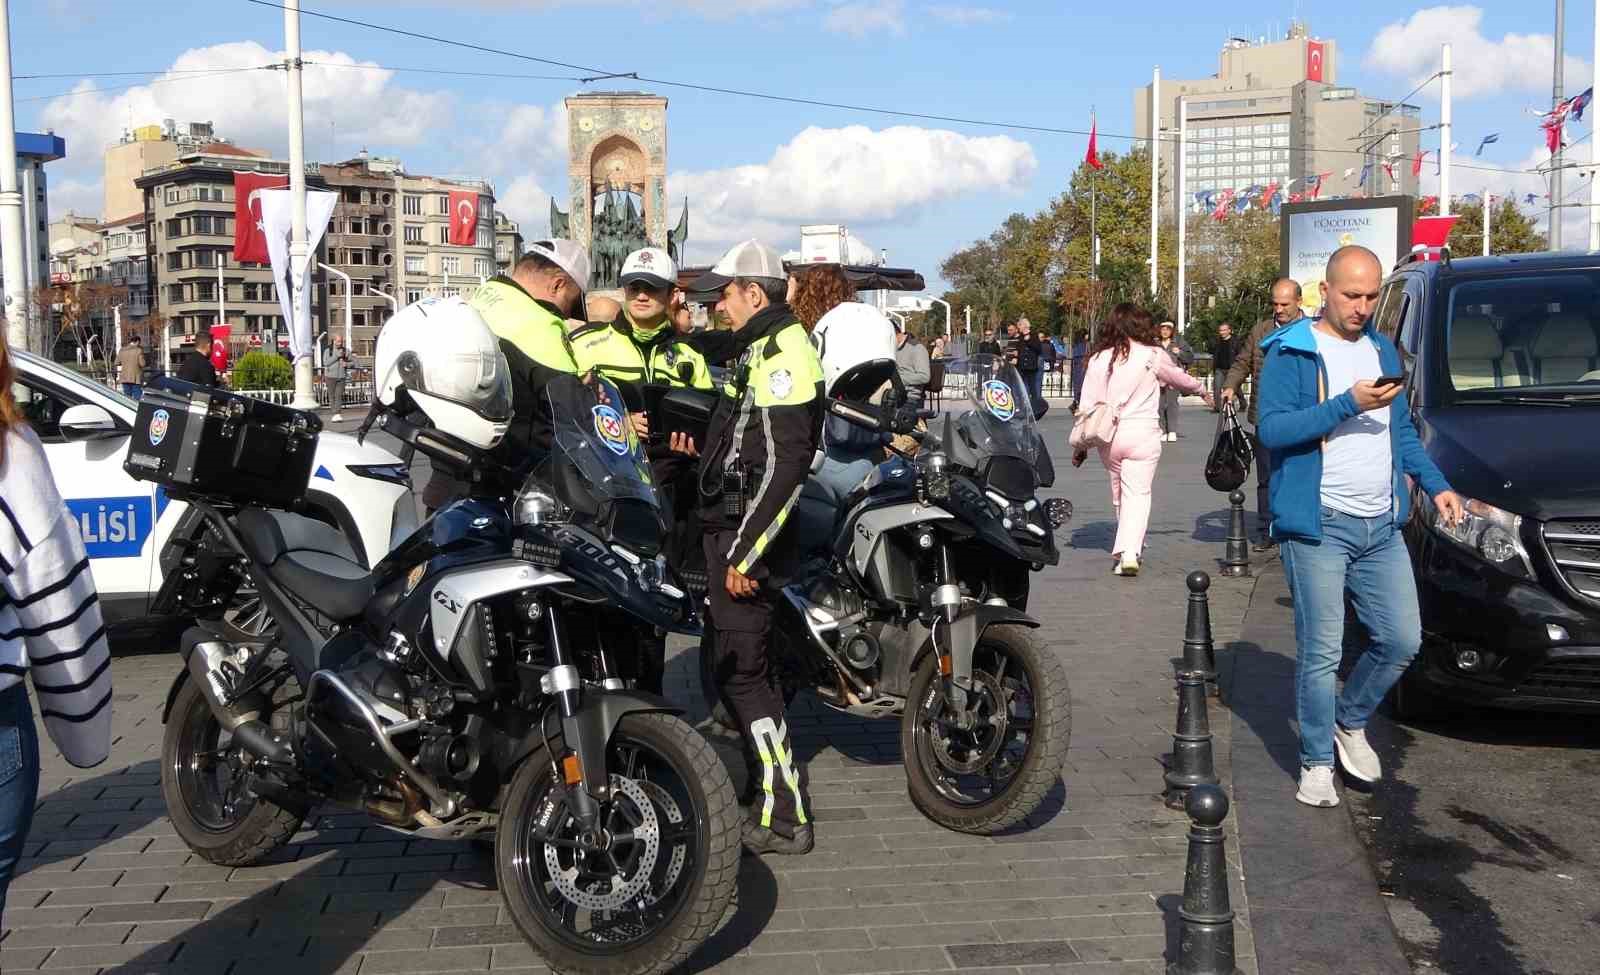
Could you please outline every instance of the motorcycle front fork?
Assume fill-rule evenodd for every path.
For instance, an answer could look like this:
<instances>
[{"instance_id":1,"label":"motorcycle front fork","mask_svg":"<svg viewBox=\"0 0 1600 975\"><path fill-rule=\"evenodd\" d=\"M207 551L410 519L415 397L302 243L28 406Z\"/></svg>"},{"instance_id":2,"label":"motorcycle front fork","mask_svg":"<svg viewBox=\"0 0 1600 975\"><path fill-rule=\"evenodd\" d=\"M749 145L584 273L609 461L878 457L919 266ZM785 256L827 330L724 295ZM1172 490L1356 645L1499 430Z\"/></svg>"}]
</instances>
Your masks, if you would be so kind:
<instances>
[{"instance_id":1,"label":"motorcycle front fork","mask_svg":"<svg viewBox=\"0 0 1600 975\"><path fill-rule=\"evenodd\" d=\"M959 618L962 602L960 588L949 546L941 544L934 554L934 586L929 598L934 619L931 630L933 650L937 658L943 694L953 722L965 729L974 720L968 706L967 689L961 685L971 683L971 673L956 674L954 664L955 621Z\"/></svg>"},{"instance_id":2,"label":"motorcycle front fork","mask_svg":"<svg viewBox=\"0 0 1600 975\"><path fill-rule=\"evenodd\" d=\"M557 781L565 784L570 809L584 836L599 837L600 808L598 798L609 794L609 782L589 782L591 770L585 767L584 756L594 756L594 744L572 739L572 732L580 726L573 720L578 713L581 701L582 683L578 669L566 646L560 613L555 605L546 605L545 612L549 633L547 648L548 679L562 723L566 753L560 756L550 754L552 773ZM603 758L604 742L598 745Z\"/></svg>"}]
</instances>

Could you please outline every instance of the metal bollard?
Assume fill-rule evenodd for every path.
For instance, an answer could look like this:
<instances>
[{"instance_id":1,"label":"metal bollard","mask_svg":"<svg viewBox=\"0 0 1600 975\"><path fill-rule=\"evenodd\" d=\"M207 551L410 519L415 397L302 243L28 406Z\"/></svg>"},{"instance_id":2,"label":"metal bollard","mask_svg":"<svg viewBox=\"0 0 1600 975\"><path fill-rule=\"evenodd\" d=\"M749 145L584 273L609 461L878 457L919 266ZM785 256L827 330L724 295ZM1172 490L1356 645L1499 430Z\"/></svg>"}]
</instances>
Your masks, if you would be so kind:
<instances>
[{"instance_id":1,"label":"metal bollard","mask_svg":"<svg viewBox=\"0 0 1600 975\"><path fill-rule=\"evenodd\" d=\"M1214 785L1219 781L1215 772L1206 701L1206 682L1202 673L1195 671L1185 671L1177 676L1179 702L1171 762L1165 775L1166 790L1164 801L1169 808L1184 808L1185 799L1195 786Z\"/></svg>"},{"instance_id":2,"label":"metal bollard","mask_svg":"<svg viewBox=\"0 0 1600 975\"><path fill-rule=\"evenodd\" d=\"M1247 577L1251 575L1248 540L1245 526L1244 495L1242 491L1236 490L1228 494L1231 507L1229 532L1226 539L1225 554L1221 571L1225 577Z\"/></svg>"},{"instance_id":3,"label":"metal bollard","mask_svg":"<svg viewBox=\"0 0 1600 975\"><path fill-rule=\"evenodd\" d=\"M1191 822L1188 840L1185 880L1180 917L1178 958L1167 966L1167 975L1237 975L1234 933L1234 916L1230 903L1224 832L1221 825L1229 811L1229 801L1221 788L1215 785L1199 785L1189 792L1185 808Z\"/></svg>"},{"instance_id":4,"label":"metal bollard","mask_svg":"<svg viewBox=\"0 0 1600 975\"><path fill-rule=\"evenodd\" d=\"M1182 671L1201 671L1207 684L1208 692L1213 695L1217 694L1215 657L1209 617L1208 590L1210 583L1209 575L1202 571L1194 571L1187 576L1186 584L1189 591L1183 653Z\"/></svg>"}]
</instances>

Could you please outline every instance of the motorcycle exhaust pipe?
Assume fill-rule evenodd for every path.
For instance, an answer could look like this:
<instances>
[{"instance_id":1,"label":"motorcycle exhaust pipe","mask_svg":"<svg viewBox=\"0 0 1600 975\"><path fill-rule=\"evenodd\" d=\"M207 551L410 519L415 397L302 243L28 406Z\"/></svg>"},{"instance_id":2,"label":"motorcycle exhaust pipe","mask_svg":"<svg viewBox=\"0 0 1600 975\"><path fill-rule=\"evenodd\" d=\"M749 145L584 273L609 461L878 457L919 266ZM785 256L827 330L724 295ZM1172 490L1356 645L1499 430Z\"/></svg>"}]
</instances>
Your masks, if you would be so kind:
<instances>
[{"instance_id":1,"label":"motorcycle exhaust pipe","mask_svg":"<svg viewBox=\"0 0 1600 975\"><path fill-rule=\"evenodd\" d=\"M233 740L251 753L270 762L281 764L292 764L294 760L293 750L289 742L278 736L268 725L257 719L243 721L232 730Z\"/></svg>"},{"instance_id":2,"label":"motorcycle exhaust pipe","mask_svg":"<svg viewBox=\"0 0 1600 975\"><path fill-rule=\"evenodd\" d=\"M187 665L191 679L197 683L212 712L225 731L235 732L245 723L259 718L260 710L240 701L228 706L223 703L227 693L220 680L221 668L235 652L230 644L220 641L203 641L195 644L188 658Z\"/></svg>"}]
</instances>

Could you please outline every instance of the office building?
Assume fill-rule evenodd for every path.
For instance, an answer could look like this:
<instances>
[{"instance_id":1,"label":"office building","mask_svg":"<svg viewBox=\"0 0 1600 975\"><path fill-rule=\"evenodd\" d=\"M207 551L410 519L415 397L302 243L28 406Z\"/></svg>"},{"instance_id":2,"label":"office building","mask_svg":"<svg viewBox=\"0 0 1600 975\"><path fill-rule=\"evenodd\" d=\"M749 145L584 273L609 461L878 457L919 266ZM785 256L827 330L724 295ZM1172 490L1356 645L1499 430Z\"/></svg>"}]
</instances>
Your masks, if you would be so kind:
<instances>
[{"instance_id":1,"label":"office building","mask_svg":"<svg viewBox=\"0 0 1600 975\"><path fill-rule=\"evenodd\" d=\"M1202 194L1242 193L1275 185L1310 197L1320 175L1316 198L1417 194L1419 180L1412 175L1412 162L1418 147L1419 107L1367 97L1354 88L1338 85L1338 42L1311 36L1304 25L1294 25L1283 40L1229 38L1220 52L1218 74L1204 79L1162 79L1156 115L1163 135L1161 189L1164 201L1173 199L1177 168L1173 150L1177 138L1180 104L1187 109L1186 200L1180 202L1191 212L1198 212ZM1135 135L1143 139L1151 137L1151 86L1145 85L1134 92Z\"/></svg>"}]
</instances>

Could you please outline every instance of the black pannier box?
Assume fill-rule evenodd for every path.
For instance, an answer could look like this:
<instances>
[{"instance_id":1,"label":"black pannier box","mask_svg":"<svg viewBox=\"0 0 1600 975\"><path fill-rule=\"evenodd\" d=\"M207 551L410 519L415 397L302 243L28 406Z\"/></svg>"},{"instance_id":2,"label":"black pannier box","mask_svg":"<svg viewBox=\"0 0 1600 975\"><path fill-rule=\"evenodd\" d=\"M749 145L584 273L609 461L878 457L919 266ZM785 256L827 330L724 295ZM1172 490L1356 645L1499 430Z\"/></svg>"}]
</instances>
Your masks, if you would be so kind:
<instances>
[{"instance_id":1,"label":"black pannier box","mask_svg":"<svg viewBox=\"0 0 1600 975\"><path fill-rule=\"evenodd\" d=\"M164 485L175 497L202 497L212 501L292 509L304 500L322 422L315 414L214 388L166 378L157 386L145 386L123 468L131 477Z\"/></svg>"}]
</instances>

